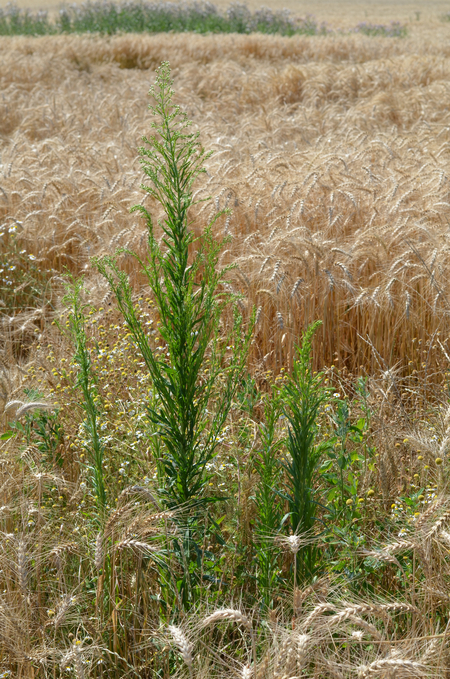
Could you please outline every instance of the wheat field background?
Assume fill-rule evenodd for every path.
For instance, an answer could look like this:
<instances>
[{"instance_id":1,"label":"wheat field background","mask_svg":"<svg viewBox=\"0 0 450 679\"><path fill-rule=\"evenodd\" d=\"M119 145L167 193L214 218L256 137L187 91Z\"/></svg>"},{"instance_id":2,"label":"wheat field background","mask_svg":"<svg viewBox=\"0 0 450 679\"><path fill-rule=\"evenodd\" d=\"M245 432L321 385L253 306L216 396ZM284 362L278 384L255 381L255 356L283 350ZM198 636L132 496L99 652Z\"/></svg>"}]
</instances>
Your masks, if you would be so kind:
<instances>
[{"instance_id":1,"label":"wheat field background","mask_svg":"<svg viewBox=\"0 0 450 679\"><path fill-rule=\"evenodd\" d=\"M354 26L359 21L408 21L408 38L371 37L346 31L323 36L290 38L262 35L77 35L0 38L0 305L0 406L4 436L0 443L0 678L206 677L256 679L383 677L448 677L450 503L448 493L448 456L450 432L447 383L450 350L450 24L439 19L447 3L335 3L315 2L314 15L334 26ZM145 423L150 386L105 282L89 263L92 256L115 252L119 245L146 254L146 224L129 209L140 202L159 217L158 206L139 188L143 179L138 150L143 135L151 135L148 91L161 61L170 60L176 100L187 113L206 148L214 151L197 186L197 198L213 197L192 209L192 227L199 236L218 208L232 211L214 224L216 237L231 236L219 264L237 264L229 275L229 288L242 293L241 309L248 318L256 308L256 323L248 370L266 392L271 378L292 367L295 343L311 321L324 320L314 344L314 362L351 405L351 416L365 428L350 452L357 452L358 487L344 504L339 534L321 547L327 555L321 577L306 586L290 586L300 538L280 528L279 570L274 607L263 611L255 586L256 520L254 497L259 481L254 462L263 407L239 403L231 412L211 477L222 500L214 507L223 542L211 531L202 547L200 585L207 551L214 575L186 615L177 600L186 564L174 549L181 523L173 512L159 511L156 464ZM62 272L83 273L94 309L86 319L101 405L98 419L105 437L108 504L100 524L92 491L73 347L54 323L62 318ZM156 322L143 281L132 258L123 256L148 328ZM13 256L41 280L32 295L25 295ZM43 441L36 435L38 422L62 423L63 431ZM158 547L168 561L172 585L149 557ZM356 375L368 375L366 403L355 391ZM334 436L336 420L323 426L324 437ZM290 4L292 9L306 15L307 3ZM27 412L35 429L24 430ZM287 436L280 417L277 436Z\"/></svg>"},{"instance_id":2,"label":"wheat field background","mask_svg":"<svg viewBox=\"0 0 450 679\"><path fill-rule=\"evenodd\" d=\"M7 38L0 39L0 221L16 225L19 241L44 269L84 271L92 255L112 251L119 245L144 248L144 226L128 209L142 198L137 148L149 125L147 93L155 67L168 58L174 71L177 98L200 131L203 144L215 152L208 164L208 176L198 195L213 195L215 207L231 207L233 215L217 223L217 234L229 233L233 238L222 260L239 264L232 285L243 293L247 309L257 307L258 323L253 355L255 365L278 369L292 360L292 344L306 325L319 317L325 321L315 360L321 365L335 363L353 372L398 366L410 373L426 367L429 377L442 367L449 333L449 252L450 26L441 23L433 41L418 29L408 39L387 39L353 35L314 37L158 35L154 36ZM31 336L51 311L48 306L26 324L20 308L9 322L8 332ZM207 205L198 211L194 228L201 230L212 213ZM106 290L91 272L91 282L102 296Z\"/></svg>"}]
</instances>

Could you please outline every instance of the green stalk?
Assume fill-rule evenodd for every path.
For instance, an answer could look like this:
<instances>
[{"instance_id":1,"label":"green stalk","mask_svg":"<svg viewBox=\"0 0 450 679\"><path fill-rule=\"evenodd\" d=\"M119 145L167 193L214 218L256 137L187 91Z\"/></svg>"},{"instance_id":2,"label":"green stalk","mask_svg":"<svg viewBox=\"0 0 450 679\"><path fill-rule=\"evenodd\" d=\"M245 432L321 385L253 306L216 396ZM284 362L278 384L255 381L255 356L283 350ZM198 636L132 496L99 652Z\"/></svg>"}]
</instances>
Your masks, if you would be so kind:
<instances>
[{"instance_id":1,"label":"green stalk","mask_svg":"<svg viewBox=\"0 0 450 679\"><path fill-rule=\"evenodd\" d=\"M103 472L103 461L104 449L98 429L98 412L96 404L97 391L95 381L95 377L92 371L90 352L88 348L85 325L85 314L87 307L81 300L81 294L83 287L83 279L76 280L72 279L66 283L66 294L62 302L70 307L69 320L69 333L75 346L74 360L79 370L76 385L80 390L83 398L81 405L85 413L84 427L87 441L85 448L92 473L92 481L93 489L100 516L103 518L106 507L106 493Z\"/></svg>"},{"instance_id":2,"label":"green stalk","mask_svg":"<svg viewBox=\"0 0 450 679\"><path fill-rule=\"evenodd\" d=\"M311 349L313 335L321 322L319 321L309 327L303 335L301 346L297 348L298 357L294 364L292 374L282 388L282 394L286 416L289 422L287 445L289 458L284 466L286 471L288 490L287 496L293 533L312 537L314 532L318 505L314 498L315 486L318 476L319 466L324 450L324 445L316 443L317 433L317 422L320 409L329 397L329 389L324 385L322 373L313 374L311 364ZM311 578L315 572L317 552L316 546L310 543L302 547L298 553L298 575L302 580Z\"/></svg>"},{"instance_id":3,"label":"green stalk","mask_svg":"<svg viewBox=\"0 0 450 679\"><path fill-rule=\"evenodd\" d=\"M258 585L262 592L264 605L268 608L272 607L273 599L272 591L275 584L278 572L277 566L278 552L274 547L274 536L280 531L283 514L279 490L281 483L281 476L282 470L277 455L281 442L276 437L278 420L281 413L281 404L278 395L274 392L267 396L265 403L265 419L259 426L260 443L255 464L259 479L255 495L255 503L257 511L257 517L255 523L255 529L257 540L255 548L258 565L256 576Z\"/></svg>"},{"instance_id":4,"label":"green stalk","mask_svg":"<svg viewBox=\"0 0 450 679\"><path fill-rule=\"evenodd\" d=\"M211 231L215 218L196 242L188 224L188 211L194 204L192 186L199 175L204 172L203 163L209 157L198 141L198 134L187 133L190 122L174 103L169 63L164 63L157 71L156 85L149 90L155 104L149 107L155 117L152 126L156 133L149 139L143 138L146 146L140 149L141 163L150 183L141 187L164 208L165 219L160 223L163 231L162 246L155 238L152 215L141 205L134 208L141 211L147 223L149 254L144 262L135 255L152 289L160 321L159 331L165 346L164 355L158 355L152 348L135 310L132 291L128 277L120 268L116 257L105 257L96 261L97 267L109 282L127 325L151 375L155 394L146 411L160 439L159 461L163 468L163 494L169 507L180 505L190 506L204 500L208 479L207 466L215 454L218 441L246 363L251 332L243 330L243 320L237 310L236 298L224 292L221 284L227 269L219 271L218 259L223 243L214 242ZM226 338L221 334L219 326L224 310L231 302L234 307L234 327Z\"/></svg>"}]
</instances>

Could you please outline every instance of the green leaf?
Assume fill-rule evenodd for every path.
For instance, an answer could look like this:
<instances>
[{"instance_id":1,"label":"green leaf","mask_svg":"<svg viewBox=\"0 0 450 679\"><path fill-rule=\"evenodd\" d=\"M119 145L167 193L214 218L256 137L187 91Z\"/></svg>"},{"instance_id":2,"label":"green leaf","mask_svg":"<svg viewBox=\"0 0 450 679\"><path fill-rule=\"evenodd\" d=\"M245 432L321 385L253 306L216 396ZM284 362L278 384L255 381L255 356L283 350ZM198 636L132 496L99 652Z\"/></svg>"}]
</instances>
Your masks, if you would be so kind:
<instances>
[{"instance_id":1,"label":"green leaf","mask_svg":"<svg viewBox=\"0 0 450 679\"><path fill-rule=\"evenodd\" d=\"M336 488L334 488L330 490L327 496L328 501L330 502L335 499L338 493L338 489Z\"/></svg>"},{"instance_id":2,"label":"green leaf","mask_svg":"<svg viewBox=\"0 0 450 679\"><path fill-rule=\"evenodd\" d=\"M4 441L8 440L16 435L16 433L10 430L5 432L0 436L0 440Z\"/></svg>"}]
</instances>

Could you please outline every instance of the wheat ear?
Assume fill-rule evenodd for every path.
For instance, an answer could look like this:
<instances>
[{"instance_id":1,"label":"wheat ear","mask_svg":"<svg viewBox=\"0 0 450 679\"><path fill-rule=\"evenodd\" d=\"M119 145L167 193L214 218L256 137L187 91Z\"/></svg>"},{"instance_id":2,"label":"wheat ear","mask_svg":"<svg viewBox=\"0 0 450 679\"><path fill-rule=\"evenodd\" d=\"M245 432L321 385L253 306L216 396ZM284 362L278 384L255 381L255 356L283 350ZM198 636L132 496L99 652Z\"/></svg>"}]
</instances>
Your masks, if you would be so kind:
<instances>
[{"instance_id":1,"label":"wheat ear","mask_svg":"<svg viewBox=\"0 0 450 679\"><path fill-rule=\"evenodd\" d=\"M297 669L299 670L303 669L306 663L307 657L308 647L310 640L310 636L305 634L300 634L297 638L296 650L297 652Z\"/></svg>"},{"instance_id":2,"label":"wheat ear","mask_svg":"<svg viewBox=\"0 0 450 679\"><path fill-rule=\"evenodd\" d=\"M323 603L315 607L311 612L305 619L301 625L302 629L308 629L313 621L317 618L321 616L323 613L328 611L332 612L336 612L336 607L331 604Z\"/></svg>"},{"instance_id":3,"label":"wheat ear","mask_svg":"<svg viewBox=\"0 0 450 679\"><path fill-rule=\"evenodd\" d=\"M76 642L74 646L74 664L76 679L85 679L85 675L83 663L82 658L81 644Z\"/></svg>"},{"instance_id":4,"label":"wheat ear","mask_svg":"<svg viewBox=\"0 0 450 679\"><path fill-rule=\"evenodd\" d=\"M99 532L96 537L95 550L95 558L94 562L96 570L99 571L103 567L104 559L104 547L103 536L101 532Z\"/></svg>"},{"instance_id":5,"label":"wheat ear","mask_svg":"<svg viewBox=\"0 0 450 679\"><path fill-rule=\"evenodd\" d=\"M284 661L284 666L286 666L286 661L292 647L292 641L291 634L284 639L279 648L278 651L274 669L273 674L274 679L279 679L282 675L282 670L281 670L283 659Z\"/></svg>"},{"instance_id":6,"label":"wheat ear","mask_svg":"<svg viewBox=\"0 0 450 679\"><path fill-rule=\"evenodd\" d=\"M335 613L336 617L327 618L325 622L328 624L332 623L335 619L338 621L343 621L354 616L371 615L381 618L389 618L389 613L397 611L400 612L413 612L418 613L418 609L414 606L410 604L399 602L384 604L363 604L348 606L343 610L338 612L335 606L326 603L318 605L307 617L302 624L302 629L307 629L311 624L315 620L325 612L329 611Z\"/></svg>"},{"instance_id":7,"label":"wheat ear","mask_svg":"<svg viewBox=\"0 0 450 679\"><path fill-rule=\"evenodd\" d=\"M53 548L50 552L50 556L58 568L61 569L62 567L62 556L66 553L74 552L77 548L77 543L73 542L69 543L64 543Z\"/></svg>"},{"instance_id":8,"label":"wheat ear","mask_svg":"<svg viewBox=\"0 0 450 679\"><path fill-rule=\"evenodd\" d=\"M6 414L9 410L16 409L16 410L20 407L24 405L23 401L17 400L13 400L8 402L7 402L5 406L4 407L4 411Z\"/></svg>"},{"instance_id":9,"label":"wheat ear","mask_svg":"<svg viewBox=\"0 0 450 679\"><path fill-rule=\"evenodd\" d=\"M421 662L413 661L403 658L382 658L376 660L369 665L363 665L358 668L358 679L364 679L373 675L378 675L385 672L390 672L392 676L415 676L422 677L426 675L427 671L427 667Z\"/></svg>"},{"instance_id":10,"label":"wheat ear","mask_svg":"<svg viewBox=\"0 0 450 679\"><path fill-rule=\"evenodd\" d=\"M154 547L147 543L134 539L128 538L119 542L116 547L118 551L122 550L127 549L140 553L146 553L158 551Z\"/></svg>"},{"instance_id":11,"label":"wheat ear","mask_svg":"<svg viewBox=\"0 0 450 679\"><path fill-rule=\"evenodd\" d=\"M44 409L54 409L54 405L43 402L31 402L29 403L25 403L16 411L16 415L17 419L27 412L31 410Z\"/></svg>"},{"instance_id":12,"label":"wheat ear","mask_svg":"<svg viewBox=\"0 0 450 679\"><path fill-rule=\"evenodd\" d=\"M253 661L254 665L253 670L255 678L257 670L256 663L256 642L253 628L250 619L240 611L235 609L219 609L202 620L201 625L201 629L211 624L223 621L233 621L243 626L249 633L251 638Z\"/></svg>"},{"instance_id":13,"label":"wheat ear","mask_svg":"<svg viewBox=\"0 0 450 679\"><path fill-rule=\"evenodd\" d=\"M339 666L332 662L327 659L323 658L321 661L321 665L323 664L325 671L326 669L326 674L327 678L331 679L344 679L344 674L340 671Z\"/></svg>"},{"instance_id":14,"label":"wheat ear","mask_svg":"<svg viewBox=\"0 0 450 679\"><path fill-rule=\"evenodd\" d=\"M20 539L17 552L17 559L18 573L19 585L24 595L27 591L28 577L27 560L25 540Z\"/></svg>"},{"instance_id":15,"label":"wheat ear","mask_svg":"<svg viewBox=\"0 0 450 679\"><path fill-rule=\"evenodd\" d=\"M425 539L430 539L434 537L443 527L450 519L450 509L447 509L443 514L433 525L424 536Z\"/></svg>"},{"instance_id":16,"label":"wheat ear","mask_svg":"<svg viewBox=\"0 0 450 679\"><path fill-rule=\"evenodd\" d=\"M352 613L348 610L346 610L334 616L332 616L326 619L326 624L330 625L334 625L339 624L348 620L349 621L359 626L367 632L372 635L374 639L382 640L382 636L376 627L371 623L363 619L363 618Z\"/></svg>"},{"instance_id":17,"label":"wheat ear","mask_svg":"<svg viewBox=\"0 0 450 679\"><path fill-rule=\"evenodd\" d=\"M431 640L421 657L421 661L424 665L431 660L438 654L441 638L436 638Z\"/></svg>"},{"instance_id":18,"label":"wheat ear","mask_svg":"<svg viewBox=\"0 0 450 679\"><path fill-rule=\"evenodd\" d=\"M173 641L175 645L178 649L183 659L188 668L189 675L192 679L193 673L193 644L189 641L187 637L181 628L173 625L169 625L168 629L172 637Z\"/></svg>"},{"instance_id":19,"label":"wheat ear","mask_svg":"<svg viewBox=\"0 0 450 679\"><path fill-rule=\"evenodd\" d=\"M415 525L415 529L419 529L426 524L427 520L436 513L439 509L447 504L447 498L443 496L434 500L434 501L418 518Z\"/></svg>"},{"instance_id":20,"label":"wheat ear","mask_svg":"<svg viewBox=\"0 0 450 679\"><path fill-rule=\"evenodd\" d=\"M240 611L235 609L219 609L203 619L200 626L203 628L211 624L223 621L233 621L244 626L250 633L252 630L252 626L249 618Z\"/></svg>"},{"instance_id":21,"label":"wheat ear","mask_svg":"<svg viewBox=\"0 0 450 679\"><path fill-rule=\"evenodd\" d=\"M72 595L68 595L70 596L65 597L59 607L56 615L54 621L55 630L57 630L60 625L63 621L70 606L76 602L76 597Z\"/></svg>"}]
</instances>

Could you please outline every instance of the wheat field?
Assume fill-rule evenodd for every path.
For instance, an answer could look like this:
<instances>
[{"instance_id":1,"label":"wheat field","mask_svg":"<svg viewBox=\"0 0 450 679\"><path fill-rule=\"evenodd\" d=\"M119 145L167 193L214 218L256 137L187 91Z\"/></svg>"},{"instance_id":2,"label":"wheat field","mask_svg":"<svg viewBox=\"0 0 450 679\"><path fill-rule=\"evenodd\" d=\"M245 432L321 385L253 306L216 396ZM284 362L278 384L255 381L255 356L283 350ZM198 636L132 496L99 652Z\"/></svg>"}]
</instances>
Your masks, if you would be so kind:
<instances>
[{"instance_id":1,"label":"wheat field","mask_svg":"<svg viewBox=\"0 0 450 679\"><path fill-rule=\"evenodd\" d=\"M278 369L292 360L292 343L306 325L319 317L325 321L316 360L322 365L334 363L353 372L397 365L411 372L426 364L431 375L446 359L436 340L444 346L449 335L448 215L450 203L447 170L449 148L449 49L444 39L431 43L421 33L405 40L345 36L288 39L266 36L183 36L62 37L1 39L0 46L2 99L0 103L1 175L0 219L5 224L16 224L23 244L45 269L83 271L91 256L129 245L139 248L143 242L144 225L129 215L129 207L142 199L137 149L148 125L146 94L156 65L169 58L174 71L177 97L201 132L202 142L215 152L208 165L208 181L199 194L212 194L216 206L232 208L232 216L217 224L217 232L233 236L223 261L238 263L234 286L244 294L247 308L259 309L253 360L257 366ZM194 228L202 229L211 213L209 206L198 213Z\"/></svg>"},{"instance_id":2,"label":"wheat field","mask_svg":"<svg viewBox=\"0 0 450 679\"><path fill-rule=\"evenodd\" d=\"M22 414L40 408L23 397L23 387L32 384L45 392L44 412L59 398L66 434L58 449L64 461L49 471L36 444L21 447L7 438L1 440L0 677L43 678L203 677L261 679L448 676L450 514L445 465L450 439L450 421L445 389L450 351L450 108L450 25L437 20L442 5L434 2L431 20L415 20L406 39L391 39L344 33L317 37L154 35L26 37L0 38L0 219L2 267L0 394L4 429ZM162 511L150 485L136 480L154 469L140 436L148 384L135 364L135 351L111 306L111 328L89 326L100 349L95 366L104 381L105 425L120 442L110 455L108 476L113 500L100 530L90 515L86 473L76 391L68 388L70 349L53 324L61 315L61 273L83 274L99 319L111 300L106 283L90 264L90 258L124 247L146 254L146 224L129 209L139 203L162 217L152 199L144 196L138 150L142 136L150 133L147 93L160 62L171 61L176 99L193 122L206 149L214 150L195 197L213 199L192 209L192 227L199 236L218 208L231 210L213 225L217 237L230 236L219 263L234 264L227 287L242 294L240 305L246 317L257 311L248 369L257 380L292 368L295 344L310 322L324 320L314 345L315 368L337 369L340 391L357 375L369 375L374 416L369 437L378 460L364 466L359 489L368 541L348 544L348 562L367 559L382 571L382 587L363 599L333 573L302 587L286 585L276 607L264 620L255 598L232 584L249 568L255 513L251 498L256 482L250 464L253 447L241 442L256 423L237 416L229 425L230 453L220 452L222 485L238 479L234 508L224 508L224 537L244 546L242 554L227 552L219 592L231 582L226 600L205 598L190 615L171 620L155 566L145 567L163 543L179 537L175 512ZM16 248L33 275L44 275L38 294L25 297L4 259ZM283 537L282 569L286 579L299 548L293 535ZM137 294L149 292L132 258L122 257ZM127 486L122 456L129 453L134 475ZM185 567L169 554L173 580ZM417 504L411 510L398 498L408 492ZM226 476L232 455L241 455L239 466ZM411 3L397 6L410 14L423 9ZM201 548L220 554L219 542ZM117 366L106 363L112 345ZM380 515L391 528L382 534Z\"/></svg>"}]
</instances>

